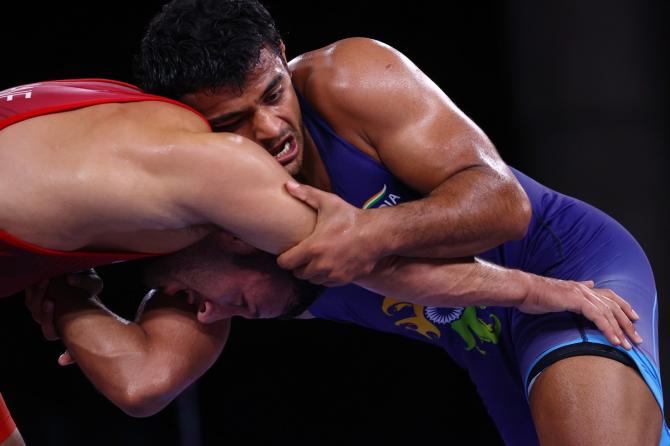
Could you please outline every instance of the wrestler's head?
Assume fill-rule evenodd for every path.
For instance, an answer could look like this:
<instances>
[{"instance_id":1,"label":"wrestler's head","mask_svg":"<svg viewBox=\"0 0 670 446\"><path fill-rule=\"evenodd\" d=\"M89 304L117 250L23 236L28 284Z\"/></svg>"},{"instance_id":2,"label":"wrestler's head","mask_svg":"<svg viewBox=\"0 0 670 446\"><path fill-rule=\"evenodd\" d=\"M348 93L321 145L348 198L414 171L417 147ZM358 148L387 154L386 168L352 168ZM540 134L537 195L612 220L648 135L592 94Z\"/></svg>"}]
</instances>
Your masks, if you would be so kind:
<instances>
[{"instance_id":1,"label":"wrestler's head","mask_svg":"<svg viewBox=\"0 0 670 446\"><path fill-rule=\"evenodd\" d=\"M319 291L317 287L294 278L290 272L283 270L276 265L275 257L252 247L225 233L215 233L179 252L158 258L148 266L145 275L146 284L153 288L159 288L168 294L182 293L188 299L198 306L198 320L208 323L237 316L252 318L296 317L303 313L318 295Z\"/></svg>"},{"instance_id":2,"label":"wrestler's head","mask_svg":"<svg viewBox=\"0 0 670 446\"><path fill-rule=\"evenodd\" d=\"M203 113L215 131L232 132L256 141L272 155L292 174L297 174L302 163L304 140L300 109L287 64L283 43L272 18L266 9L256 0L173 0L152 21L142 42L140 54L136 61L136 71L141 86L149 92L178 99Z\"/></svg>"}]
</instances>

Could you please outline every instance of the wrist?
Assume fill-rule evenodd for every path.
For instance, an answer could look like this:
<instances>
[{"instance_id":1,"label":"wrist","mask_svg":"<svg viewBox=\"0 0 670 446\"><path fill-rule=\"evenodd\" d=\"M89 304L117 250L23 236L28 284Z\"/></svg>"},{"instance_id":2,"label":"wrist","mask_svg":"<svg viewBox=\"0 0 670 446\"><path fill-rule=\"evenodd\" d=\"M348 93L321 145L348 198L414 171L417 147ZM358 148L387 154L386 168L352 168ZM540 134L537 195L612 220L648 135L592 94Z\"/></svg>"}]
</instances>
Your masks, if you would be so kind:
<instances>
[{"instance_id":1,"label":"wrist","mask_svg":"<svg viewBox=\"0 0 670 446\"><path fill-rule=\"evenodd\" d=\"M541 286L538 282L542 279L541 277L533 274L524 272L520 270L509 270L513 277L512 283L516 284L511 294L512 300L509 306L519 307L526 303L529 297L537 295L536 289Z\"/></svg>"},{"instance_id":2,"label":"wrist","mask_svg":"<svg viewBox=\"0 0 670 446\"><path fill-rule=\"evenodd\" d=\"M357 223L360 243L367 251L374 254L377 259L395 255L400 247L396 237L393 223L394 217L386 212L389 208L383 209L375 209L362 210Z\"/></svg>"}]
</instances>

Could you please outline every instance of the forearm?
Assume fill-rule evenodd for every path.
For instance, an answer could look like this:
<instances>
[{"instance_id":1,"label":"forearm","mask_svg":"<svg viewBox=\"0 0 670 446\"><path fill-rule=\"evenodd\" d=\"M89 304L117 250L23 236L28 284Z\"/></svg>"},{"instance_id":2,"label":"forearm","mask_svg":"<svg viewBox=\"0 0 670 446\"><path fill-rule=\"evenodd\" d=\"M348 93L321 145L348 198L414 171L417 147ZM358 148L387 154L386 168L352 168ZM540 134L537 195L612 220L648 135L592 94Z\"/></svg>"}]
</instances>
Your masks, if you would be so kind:
<instances>
[{"instance_id":1,"label":"forearm","mask_svg":"<svg viewBox=\"0 0 670 446\"><path fill-rule=\"evenodd\" d=\"M422 199L403 203L397 206L373 209L366 212L365 230L380 236L372 238L373 243L379 243L382 256L394 255L437 258L453 258L478 254L511 239L518 239L524 236L530 217L530 207L526 194L517 183L501 177L491 169L469 168L453 176Z\"/></svg>"},{"instance_id":2,"label":"forearm","mask_svg":"<svg viewBox=\"0 0 670 446\"><path fill-rule=\"evenodd\" d=\"M147 416L159 411L201 375L218 356L225 341L225 336L222 342L199 332L200 328L194 316L192 325L183 311L171 309L165 322L171 332L180 334L173 339L159 328L160 319L150 315L137 323L125 322L103 310L80 296L69 296L57 300L55 319L60 335L70 354L95 387L115 404L131 416ZM201 343L196 347L184 345L192 332L197 332L192 341ZM206 350L205 358L194 350Z\"/></svg>"},{"instance_id":3,"label":"forearm","mask_svg":"<svg viewBox=\"0 0 670 446\"><path fill-rule=\"evenodd\" d=\"M515 270L508 269L480 260L459 259L447 262L440 260L396 257L383 259L371 274L356 283L381 295L392 296L396 299L426 306L449 307L460 307L478 305L510 307L520 305L528 295L530 289L541 277Z\"/></svg>"},{"instance_id":4,"label":"forearm","mask_svg":"<svg viewBox=\"0 0 670 446\"><path fill-rule=\"evenodd\" d=\"M145 376L146 370L142 370L147 363L144 359L149 347L146 334L139 325L130 323L126 324L114 318L83 297L78 296L59 299L56 309L56 321L57 329L70 354L84 373L99 391L120 407L127 406L126 401L131 399L132 385L140 377Z\"/></svg>"}]
</instances>

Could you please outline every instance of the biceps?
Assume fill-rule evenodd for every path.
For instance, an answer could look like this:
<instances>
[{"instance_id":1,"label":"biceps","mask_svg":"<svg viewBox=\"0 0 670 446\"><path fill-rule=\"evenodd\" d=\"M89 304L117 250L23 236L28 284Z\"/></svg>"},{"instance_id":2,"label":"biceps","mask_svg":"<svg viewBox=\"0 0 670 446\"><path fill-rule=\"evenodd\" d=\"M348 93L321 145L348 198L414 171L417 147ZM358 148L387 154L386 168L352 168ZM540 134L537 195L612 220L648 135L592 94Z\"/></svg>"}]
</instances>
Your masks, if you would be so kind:
<instances>
[{"instance_id":1,"label":"biceps","mask_svg":"<svg viewBox=\"0 0 670 446\"><path fill-rule=\"evenodd\" d=\"M388 168L406 184L424 193L428 193L447 180L464 171L474 168L481 168L498 176L507 170L493 145L482 131L466 117L458 114L443 104L434 105L435 110L424 110L422 116L410 116L395 126L395 130L381 137L377 148L380 158Z\"/></svg>"},{"instance_id":2,"label":"biceps","mask_svg":"<svg viewBox=\"0 0 670 446\"><path fill-rule=\"evenodd\" d=\"M165 385L170 387L169 393L180 392L184 388L203 374L216 360L224 347L227 340L230 328L230 320L225 320L212 324L202 324L197 321L194 309L190 306L176 297L160 295L156 302L149 303L139 323L145 333L150 345L149 356L152 367L158 370L163 370L166 378Z\"/></svg>"}]
</instances>

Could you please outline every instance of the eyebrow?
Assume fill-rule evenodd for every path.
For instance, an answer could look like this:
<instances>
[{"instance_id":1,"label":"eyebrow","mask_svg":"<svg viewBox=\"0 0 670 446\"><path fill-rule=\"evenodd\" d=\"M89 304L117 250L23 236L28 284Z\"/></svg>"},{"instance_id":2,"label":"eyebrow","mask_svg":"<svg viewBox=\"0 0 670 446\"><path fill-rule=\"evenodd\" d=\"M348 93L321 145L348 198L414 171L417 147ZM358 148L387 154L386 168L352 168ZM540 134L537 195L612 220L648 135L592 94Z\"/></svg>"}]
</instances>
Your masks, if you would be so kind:
<instances>
[{"instance_id":1,"label":"eyebrow","mask_svg":"<svg viewBox=\"0 0 670 446\"><path fill-rule=\"evenodd\" d=\"M245 114L245 111L233 111L235 112L226 113L209 119L209 122L212 127L214 127L232 119L236 118ZM263 92L261 97L264 97L268 94L281 82L283 78L283 74L281 73L275 76L270 82Z\"/></svg>"}]
</instances>

